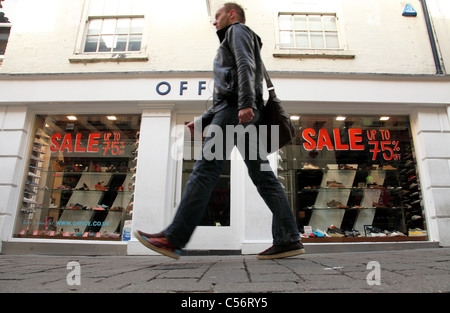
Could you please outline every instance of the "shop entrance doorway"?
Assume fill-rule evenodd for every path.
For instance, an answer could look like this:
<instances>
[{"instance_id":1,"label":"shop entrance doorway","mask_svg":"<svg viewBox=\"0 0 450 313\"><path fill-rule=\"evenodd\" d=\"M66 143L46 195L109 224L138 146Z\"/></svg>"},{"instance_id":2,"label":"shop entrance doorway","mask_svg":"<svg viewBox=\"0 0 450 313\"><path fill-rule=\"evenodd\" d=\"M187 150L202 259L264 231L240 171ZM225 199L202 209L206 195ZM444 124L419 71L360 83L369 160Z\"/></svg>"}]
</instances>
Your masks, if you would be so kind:
<instances>
[{"instance_id":1,"label":"shop entrance doorway","mask_svg":"<svg viewBox=\"0 0 450 313\"><path fill-rule=\"evenodd\" d=\"M240 236L238 207L239 203L237 193L240 183L237 179L237 175L233 175L238 169L235 160L239 154L238 149L234 149L214 188L212 193L209 197L208 206L199 225L196 229L185 250L213 250L240 251ZM176 121L175 137L172 153L176 159L176 185L174 207L174 213L175 213L187 182L194 166L196 160L201 152L205 131L192 136L185 125L201 114L178 114Z\"/></svg>"}]
</instances>

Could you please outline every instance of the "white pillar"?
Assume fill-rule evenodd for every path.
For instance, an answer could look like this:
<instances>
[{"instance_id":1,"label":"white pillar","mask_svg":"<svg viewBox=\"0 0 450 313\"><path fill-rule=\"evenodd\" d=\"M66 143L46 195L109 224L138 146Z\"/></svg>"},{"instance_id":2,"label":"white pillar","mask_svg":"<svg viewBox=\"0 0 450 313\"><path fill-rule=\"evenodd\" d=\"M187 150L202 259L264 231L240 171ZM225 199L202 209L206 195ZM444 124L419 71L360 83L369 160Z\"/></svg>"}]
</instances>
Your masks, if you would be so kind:
<instances>
[{"instance_id":1,"label":"white pillar","mask_svg":"<svg viewBox=\"0 0 450 313\"><path fill-rule=\"evenodd\" d=\"M17 211L17 206L21 189L22 176L24 164L27 152L27 138L29 130L30 121L27 112L27 107L23 106L0 106L0 145L2 148L0 154L0 171L2 174L0 178L0 253L1 251L1 241L7 241L11 236Z\"/></svg>"},{"instance_id":2,"label":"white pillar","mask_svg":"<svg viewBox=\"0 0 450 313\"><path fill-rule=\"evenodd\" d=\"M156 233L162 231L168 221L166 217L168 213L167 191L172 189L168 185L168 175L170 156L170 135L171 121L173 105L152 105L143 107L143 110L139 141L139 148L137 166L134 202L132 219L133 231L137 229L151 233ZM127 247L128 254L154 254L152 251L140 244L133 235Z\"/></svg>"},{"instance_id":3,"label":"white pillar","mask_svg":"<svg viewBox=\"0 0 450 313\"><path fill-rule=\"evenodd\" d=\"M447 108L439 107L431 107L429 108L419 108L412 116L413 125L412 130L416 137L415 146L417 160L419 164L419 169L420 179L426 212L425 211L429 236L432 241L439 241L440 245L445 246L450 246L450 210L448 205L450 201L450 121Z\"/></svg>"}]
</instances>

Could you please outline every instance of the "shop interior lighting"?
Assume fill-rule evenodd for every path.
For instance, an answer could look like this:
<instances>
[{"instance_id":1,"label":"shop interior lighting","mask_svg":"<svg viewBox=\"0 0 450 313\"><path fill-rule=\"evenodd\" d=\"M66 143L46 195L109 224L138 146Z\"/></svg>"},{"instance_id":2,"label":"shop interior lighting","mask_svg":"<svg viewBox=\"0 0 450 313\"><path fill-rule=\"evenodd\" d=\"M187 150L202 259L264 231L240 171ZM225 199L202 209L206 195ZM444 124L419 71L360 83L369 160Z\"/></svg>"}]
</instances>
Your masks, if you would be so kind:
<instances>
[{"instance_id":1,"label":"shop interior lighting","mask_svg":"<svg viewBox=\"0 0 450 313\"><path fill-rule=\"evenodd\" d=\"M339 121L345 121L346 119L346 117L344 116L340 116L336 117L336 120Z\"/></svg>"},{"instance_id":2,"label":"shop interior lighting","mask_svg":"<svg viewBox=\"0 0 450 313\"><path fill-rule=\"evenodd\" d=\"M380 116L380 121L386 121L390 119L390 117L386 116L382 116L381 118Z\"/></svg>"},{"instance_id":3,"label":"shop interior lighting","mask_svg":"<svg viewBox=\"0 0 450 313\"><path fill-rule=\"evenodd\" d=\"M117 117L115 116L107 116L107 119L111 121L116 121L117 119Z\"/></svg>"},{"instance_id":4,"label":"shop interior lighting","mask_svg":"<svg viewBox=\"0 0 450 313\"><path fill-rule=\"evenodd\" d=\"M300 118L301 117L297 115L293 115L289 118L294 121L298 121Z\"/></svg>"},{"instance_id":5,"label":"shop interior lighting","mask_svg":"<svg viewBox=\"0 0 450 313\"><path fill-rule=\"evenodd\" d=\"M72 121L78 120L77 119L77 117L73 115L69 115L68 117L67 115L67 119L71 120Z\"/></svg>"}]
</instances>

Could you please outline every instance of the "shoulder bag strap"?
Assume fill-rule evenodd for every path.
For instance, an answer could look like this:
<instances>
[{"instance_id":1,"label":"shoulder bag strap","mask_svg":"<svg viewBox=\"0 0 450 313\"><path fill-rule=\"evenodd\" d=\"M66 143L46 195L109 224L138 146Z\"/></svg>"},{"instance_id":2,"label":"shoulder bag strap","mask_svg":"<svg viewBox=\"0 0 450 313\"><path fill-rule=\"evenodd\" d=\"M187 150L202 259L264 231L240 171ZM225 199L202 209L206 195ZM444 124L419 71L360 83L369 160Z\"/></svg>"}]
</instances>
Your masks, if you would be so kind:
<instances>
[{"instance_id":1,"label":"shoulder bag strap","mask_svg":"<svg viewBox=\"0 0 450 313\"><path fill-rule=\"evenodd\" d=\"M266 81L267 87L267 88L269 92L270 97L276 97L275 90L275 89L267 71L265 67L264 63L260 63L262 64L262 69L265 81Z\"/></svg>"},{"instance_id":2,"label":"shoulder bag strap","mask_svg":"<svg viewBox=\"0 0 450 313\"><path fill-rule=\"evenodd\" d=\"M261 63L263 75L266 82L268 91L269 91L269 95L271 98L275 98L276 96L274 87L272 82L266 69L264 64L261 59ZM261 48L258 43L258 45L261 52Z\"/></svg>"}]
</instances>

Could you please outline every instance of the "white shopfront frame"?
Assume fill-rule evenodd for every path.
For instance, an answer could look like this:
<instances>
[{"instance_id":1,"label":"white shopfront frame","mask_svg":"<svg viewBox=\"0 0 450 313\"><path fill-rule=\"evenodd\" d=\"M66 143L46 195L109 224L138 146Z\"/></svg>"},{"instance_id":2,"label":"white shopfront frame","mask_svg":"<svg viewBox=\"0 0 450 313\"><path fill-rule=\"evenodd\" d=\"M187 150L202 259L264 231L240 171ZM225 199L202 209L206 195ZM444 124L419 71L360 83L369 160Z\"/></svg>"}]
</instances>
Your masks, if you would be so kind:
<instances>
[{"instance_id":1,"label":"white shopfront frame","mask_svg":"<svg viewBox=\"0 0 450 313\"><path fill-rule=\"evenodd\" d=\"M181 115L197 115L203 112L211 95L211 82L210 73L161 73L14 75L0 76L0 90L5 90L0 97L0 107L5 121L1 130L4 143L12 145L2 155L6 166L22 174L27 164L25 147L31 139L29 132L35 114L63 114L68 113L91 114L142 114L140 150L136 183L135 210L133 217L133 227L156 232L168 225L172 218L176 207L175 199L180 196L178 180L182 174L170 157L170 145L174 142L173 133ZM450 81L448 77L426 76L355 74L271 73L278 96L282 99L287 111L298 114L328 114L333 111L340 114L383 115L408 115L410 119L417 158L430 241L450 245L450 213L446 207L450 200L450 173L439 172L439 165L450 166L450 146L438 143L450 142L450 122L449 118L450 96ZM262 202L246 173L243 161L234 160L232 168L232 223L238 227L229 234L210 235L210 230L197 229L187 248L197 250L240 250L244 253L255 253L271 244L271 214ZM1 241L6 242L38 242L28 239L12 238L12 231L17 210L17 205L23 182L15 176L4 171L1 183L7 197L2 200L0 213ZM127 246L127 254L152 254L133 237L129 242L113 243ZM93 244L75 240L44 240L55 243ZM16 132L24 133L20 140L13 140ZM164 178L162 182L152 179L152 174ZM149 203L149 198L153 199L151 207Z\"/></svg>"}]
</instances>

